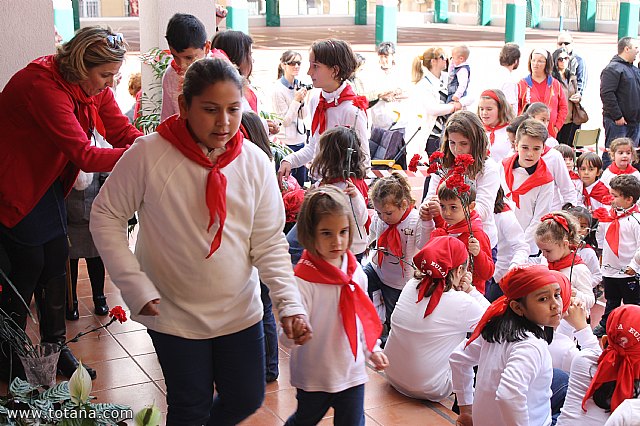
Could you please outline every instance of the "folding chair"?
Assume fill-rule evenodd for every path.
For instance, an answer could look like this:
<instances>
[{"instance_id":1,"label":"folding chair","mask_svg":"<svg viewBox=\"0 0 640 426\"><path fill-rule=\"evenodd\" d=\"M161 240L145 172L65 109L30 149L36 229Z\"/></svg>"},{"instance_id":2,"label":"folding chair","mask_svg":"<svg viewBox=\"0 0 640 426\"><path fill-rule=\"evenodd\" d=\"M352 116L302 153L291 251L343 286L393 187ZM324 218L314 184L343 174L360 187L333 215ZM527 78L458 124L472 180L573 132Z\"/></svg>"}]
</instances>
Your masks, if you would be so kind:
<instances>
[{"instance_id":1,"label":"folding chair","mask_svg":"<svg viewBox=\"0 0 640 426\"><path fill-rule=\"evenodd\" d=\"M595 150L596 154L600 155L598 148L598 143L601 130L600 128L590 130L580 129L576 130L573 141L573 147L578 151L584 152L584 147L588 146L595 145Z\"/></svg>"}]
</instances>

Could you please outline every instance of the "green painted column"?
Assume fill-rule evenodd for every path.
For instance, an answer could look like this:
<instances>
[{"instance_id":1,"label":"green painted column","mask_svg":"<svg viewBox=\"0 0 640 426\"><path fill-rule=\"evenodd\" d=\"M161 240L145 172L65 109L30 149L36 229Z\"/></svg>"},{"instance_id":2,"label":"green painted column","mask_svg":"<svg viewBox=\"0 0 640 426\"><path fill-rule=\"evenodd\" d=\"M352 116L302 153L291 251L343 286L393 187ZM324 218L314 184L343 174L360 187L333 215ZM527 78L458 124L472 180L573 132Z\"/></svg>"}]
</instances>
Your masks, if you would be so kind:
<instances>
[{"instance_id":1,"label":"green painted column","mask_svg":"<svg viewBox=\"0 0 640 426\"><path fill-rule=\"evenodd\" d=\"M580 28L578 29L582 32L595 32L596 14L596 0L580 0L580 18L579 22Z\"/></svg>"},{"instance_id":2,"label":"green painted column","mask_svg":"<svg viewBox=\"0 0 640 426\"><path fill-rule=\"evenodd\" d=\"M376 46L385 41L397 44L397 0L377 0L376 5L376 17L375 40Z\"/></svg>"},{"instance_id":3,"label":"green painted column","mask_svg":"<svg viewBox=\"0 0 640 426\"><path fill-rule=\"evenodd\" d=\"M536 28L539 26L541 18L541 0L527 0L527 25L531 28Z\"/></svg>"},{"instance_id":4,"label":"green painted column","mask_svg":"<svg viewBox=\"0 0 640 426\"><path fill-rule=\"evenodd\" d=\"M479 0L479 18L478 25L483 26L490 25L491 21L491 0Z\"/></svg>"},{"instance_id":5,"label":"green painted column","mask_svg":"<svg viewBox=\"0 0 640 426\"><path fill-rule=\"evenodd\" d=\"M74 21L74 31L77 31L80 27L80 11L79 0L72 0L73 13Z\"/></svg>"},{"instance_id":6,"label":"green painted column","mask_svg":"<svg viewBox=\"0 0 640 426\"><path fill-rule=\"evenodd\" d=\"M640 14L639 1L637 0L621 0L620 3L619 16L618 39L625 37L632 37L637 38L638 34L639 12Z\"/></svg>"},{"instance_id":7,"label":"green painted column","mask_svg":"<svg viewBox=\"0 0 640 426\"><path fill-rule=\"evenodd\" d=\"M355 0L355 25L367 25L367 0Z\"/></svg>"},{"instance_id":8,"label":"green painted column","mask_svg":"<svg viewBox=\"0 0 640 426\"><path fill-rule=\"evenodd\" d=\"M279 0L266 0L266 27L279 27L280 25L279 2Z\"/></svg>"},{"instance_id":9,"label":"green painted column","mask_svg":"<svg viewBox=\"0 0 640 426\"><path fill-rule=\"evenodd\" d=\"M248 18L248 13L247 0L231 0L227 2L227 7L228 13L226 19L227 28L243 32L249 35Z\"/></svg>"},{"instance_id":10,"label":"green painted column","mask_svg":"<svg viewBox=\"0 0 640 426\"><path fill-rule=\"evenodd\" d=\"M505 42L513 42L518 44L522 48L525 42L526 18L526 4L525 0L508 0L506 7Z\"/></svg>"},{"instance_id":11,"label":"green painted column","mask_svg":"<svg viewBox=\"0 0 640 426\"><path fill-rule=\"evenodd\" d=\"M434 23L448 23L448 0L435 0Z\"/></svg>"}]
</instances>

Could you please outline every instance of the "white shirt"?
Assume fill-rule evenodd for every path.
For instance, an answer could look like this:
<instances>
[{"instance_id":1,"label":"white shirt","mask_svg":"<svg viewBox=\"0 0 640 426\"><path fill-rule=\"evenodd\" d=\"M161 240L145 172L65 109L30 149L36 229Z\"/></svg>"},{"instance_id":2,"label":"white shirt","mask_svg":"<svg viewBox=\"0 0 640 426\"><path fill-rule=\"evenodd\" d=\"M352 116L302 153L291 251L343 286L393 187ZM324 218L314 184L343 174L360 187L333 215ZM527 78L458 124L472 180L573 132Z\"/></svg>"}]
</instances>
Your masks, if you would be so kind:
<instances>
[{"instance_id":1,"label":"white shirt","mask_svg":"<svg viewBox=\"0 0 640 426\"><path fill-rule=\"evenodd\" d=\"M503 92L508 103L511 107L515 118L518 114L518 83L519 79L515 77L515 73L504 66L498 68L496 81L498 85L495 87L499 87Z\"/></svg>"},{"instance_id":2,"label":"white shirt","mask_svg":"<svg viewBox=\"0 0 640 426\"><path fill-rule=\"evenodd\" d=\"M227 214L220 247L210 258L206 259L213 238L218 229L218 220L208 233L209 213L205 200L205 192L209 170L186 158L176 147L156 133L138 138L117 163L93 204L90 222L91 233L112 280L121 291L123 299L132 312L132 319L155 331L191 339L208 339L241 331L261 321L263 314L258 277L269 286L274 304L281 317L305 313L297 291L284 234L284 209L272 165L263 151L249 141L244 141L241 154L221 171L227 179L226 204ZM137 210L140 224L135 255L128 248L126 223ZM154 299L160 299L159 316L142 316L138 314L144 305Z\"/></svg>"},{"instance_id":3,"label":"white shirt","mask_svg":"<svg viewBox=\"0 0 640 426\"><path fill-rule=\"evenodd\" d=\"M602 280L602 275L600 267L600 261L596 254L594 249L590 247L584 247L578 250L578 254L583 260L589 269L592 279L592 288L597 286ZM636 262L640 263L640 257Z\"/></svg>"},{"instance_id":4,"label":"white shirt","mask_svg":"<svg viewBox=\"0 0 640 426\"><path fill-rule=\"evenodd\" d=\"M308 313L308 319L313 329L313 338L302 346L296 345L281 332L279 341L290 348L290 363L291 385L309 392L321 392L336 393L366 383L368 379L365 362L370 355L367 350L360 320L357 319L358 340L357 353L355 361L340 314L339 303L342 286L312 283L296 277L303 304ZM367 278L359 263L353 275L353 281L359 285L366 294L367 291ZM344 255L341 270L346 273L348 260ZM381 349L376 345L373 350L375 352Z\"/></svg>"},{"instance_id":5,"label":"white shirt","mask_svg":"<svg viewBox=\"0 0 640 426\"><path fill-rule=\"evenodd\" d=\"M604 170L600 178L600 182L601 181L608 187L606 188L610 188L610 182L613 178L617 176L617 175L610 170L611 165L608 168ZM634 168L632 173L630 175L634 176L640 180L640 172L636 169Z\"/></svg>"},{"instance_id":6,"label":"white shirt","mask_svg":"<svg viewBox=\"0 0 640 426\"><path fill-rule=\"evenodd\" d=\"M466 341L462 342L451 355L450 362L452 373L453 390L457 396L459 405L473 405L473 426L547 426L551 424L550 388L553 374L551 358L546 341L534 337L531 333L527 333L527 338L520 342L488 343L480 336L464 349ZM479 365L476 379L475 396L473 388L474 365Z\"/></svg>"},{"instance_id":7,"label":"white shirt","mask_svg":"<svg viewBox=\"0 0 640 426\"><path fill-rule=\"evenodd\" d=\"M613 253L606 239L606 233L612 222L600 222L597 232L599 242L601 239L603 244L602 261L602 265L601 269L603 277L624 278L631 278L623 272L628 267L633 268L636 272L640 272L640 266L634 258L636 254L636 250L640 247L640 213L633 213L635 214L619 219L619 244L618 257Z\"/></svg>"},{"instance_id":8,"label":"white shirt","mask_svg":"<svg viewBox=\"0 0 640 426\"><path fill-rule=\"evenodd\" d=\"M640 399L627 399L622 402L610 416L604 426L637 426L640 415Z\"/></svg>"},{"instance_id":9,"label":"white shirt","mask_svg":"<svg viewBox=\"0 0 640 426\"><path fill-rule=\"evenodd\" d=\"M497 191L500 186L500 178L502 166L490 157L485 159L483 171L477 175L475 180L476 186L476 203L475 210L479 215L482 220L483 229L488 236L492 248L498 244L498 234L493 213ZM441 178L437 174L433 174L430 179L428 191L425 199L429 199L433 197L437 197L437 189L440 183Z\"/></svg>"},{"instance_id":10,"label":"white shirt","mask_svg":"<svg viewBox=\"0 0 640 426\"><path fill-rule=\"evenodd\" d=\"M529 246L524 239L524 233L512 209L498 214L494 214L496 226L498 231L497 258L493 277L497 284L513 266L527 264L530 250Z\"/></svg>"},{"instance_id":11,"label":"white shirt","mask_svg":"<svg viewBox=\"0 0 640 426\"><path fill-rule=\"evenodd\" d=\"M551 149L546 153L542 157L549 171L553 175L555 185L553 193L554 195L551 207L551 211L561 210L563 205L566 203L570 203L573 205L577 205L577 193L566 166L564 159L559 151L555 149Z\"/></svg>"},{"instance_id":12,"label":"white shirt","mask_svg":"<svg viewBox=\"0 0 640 426\"><path fill-rule=\"evenodd\" d=\"M490 145L489 149L491 158L497 162L497 163L501 163L503 159L514 154L513 153L512 146L507 134L506 127L504 127L494 131L494 136L495 138L494 143ZM486 132L488 138L489 138L491 131Z\"/></svg>"},{"instance_id":13,"label":"white shirt","mask_svg":"<svg viewBox=\"0 0 640 426\"><path fill-rule=\"evenodd\" d=\"M570 266L559 271L563 274L570 280L572 288L576 291L576 298L584 303L588 313L595 303L595 298L592 285L593 281L591 274L586 264L574 264L572 271Z\"/></svg>"},{"instance_id":14,"label":"white shirt","mask_svg":"<svg viewBox=\"0 0 640 426\"><path fill-rule=\"evenodd\" d=\"M584 207L592 211L598 208L602 207L609 210L612 206L603 204L590 195L589 195L591 207L588 207L585 198L583 194L583 183L580 190L578 199L579 205ZM600 182L599 178L593 183L585 188L588 194L591 194L595 186ZM600 241L599 242L600 245Z\"/></svg>"},{"instance_id":15,"label":"white shirt","mask_svg":"<svg viewBox=\"0 0 640 426\"><path fill-rule=\"evenodd\" d=\"M303 121L308 116L308 109L302 104L294 99L295 90L288 87L282 84L281 80L277 80L273 85L272 104L275 113L282 118L283 128L278 136L288 145L297 145L306 141L306 134L304 134L305 125Z\"/></svg>"},{"instance_id":16,"label":"white shirt","mask_svg":"<svg viewBox=\"0 0 640 426\"><path fill-rule=\"evenodd\" d=\"M465 339L466 333L472 331L490 303L474 288L469 294L451 289L444 293L438 304L431 314L425 318L424 313L430 298L424 298L416 303L418 295L417 287L419 280L411 279L402 291L391 318L391 331L384 351L389 359L389 365L385 370L385 375L390 384L400 392L410 397L435 401L439 401L449 396L452 391L449 357L452 351Z\"/></svg>"},{"instance_id":17,"label":"white shirt","mask_svg":"<svg viewBox=\"0 0 640 426\"><path fill-rule=\"evenodd\" d=\"M558 368L568 373L570 371L573 360L580 351L576 345L576 341L582 350L589 349L599 350L599 342L597 338L593 333L591 327L588 326L581 330L577 331L563 319L554 334L552 343L548 346L552 359L553 368Z\"/></svg>"}]
</instances>

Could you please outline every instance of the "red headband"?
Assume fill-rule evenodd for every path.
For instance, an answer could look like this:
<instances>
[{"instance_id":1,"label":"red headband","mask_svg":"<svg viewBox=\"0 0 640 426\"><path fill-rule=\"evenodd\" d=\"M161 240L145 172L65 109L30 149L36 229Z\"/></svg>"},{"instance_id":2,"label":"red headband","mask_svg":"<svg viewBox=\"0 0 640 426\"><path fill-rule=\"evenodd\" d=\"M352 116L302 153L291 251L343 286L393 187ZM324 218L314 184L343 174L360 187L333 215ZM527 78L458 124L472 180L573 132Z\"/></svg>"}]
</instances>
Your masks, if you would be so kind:
<instances>
[{"instance_id":1,"label":"red headband","mask_svg":"<svg viewBox=\"0 0 640 426\"><path fill-rule=\"evenodd\" d=\"M564 229L568 232L570 232L568 224L566 218L560 215L552 213L549 213L541 217L541 222L543 222L549 219L553 220L557 223Z\"/></svg>"},{"instance_id":2,"label":"red headband","mask_svg":"<svg viewBox=\"0 0 640 426\"><path fill-rule=\"evenodd\" d=\"M486 90L481 93L481 97L488 97L494 100L499 104L500 104L500 101L496 93L492 90Z\"/></svg>"}]
</instances>

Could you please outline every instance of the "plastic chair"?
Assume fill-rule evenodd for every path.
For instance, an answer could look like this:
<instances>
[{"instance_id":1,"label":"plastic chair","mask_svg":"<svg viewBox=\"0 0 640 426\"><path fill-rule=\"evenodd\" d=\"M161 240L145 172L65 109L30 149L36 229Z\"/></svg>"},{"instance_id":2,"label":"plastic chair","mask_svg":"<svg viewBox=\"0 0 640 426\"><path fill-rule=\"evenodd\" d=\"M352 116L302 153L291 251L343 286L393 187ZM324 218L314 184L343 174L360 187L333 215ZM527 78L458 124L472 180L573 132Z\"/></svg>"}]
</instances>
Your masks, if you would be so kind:
<instances>
[{"instance_id":1,"label":"plastic chair","mask_svg":"<svg viewBox=\"0 0 640 426\"><path fill-rule=\"evenodd\" d=\"M598 153L598 143L601 131L601 128L589 130L581 129L576 130L573 141L573 147L577 150L585 151L582 149L587 146L595 145L596 153Z\"/></svg>"}]
</instances>

